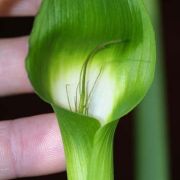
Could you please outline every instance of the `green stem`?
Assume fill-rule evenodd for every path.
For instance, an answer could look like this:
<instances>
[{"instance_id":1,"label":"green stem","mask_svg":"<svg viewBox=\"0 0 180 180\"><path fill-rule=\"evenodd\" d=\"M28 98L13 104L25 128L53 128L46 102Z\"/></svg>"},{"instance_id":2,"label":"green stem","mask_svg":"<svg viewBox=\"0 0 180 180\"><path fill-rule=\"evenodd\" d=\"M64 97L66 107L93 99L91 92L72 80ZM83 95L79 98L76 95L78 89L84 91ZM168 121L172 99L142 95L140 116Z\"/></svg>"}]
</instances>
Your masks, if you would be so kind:
<instances>
[{"instance_id":1,"label":"green stem","mask_svg":"<svg viewBox=\"0 0 180 180\"><path fill-rule=\"evenodd\" d=\"M114 172L113 167L113 141L115 129L117 125L117 121L114 121L104 126L100 126L99 122L92 118L75 113L68 111L58 107L53 106L53 108L56 113L60 127L63 141L66 159L68 180L113 180L113 176Z\"/></svg>"},{"instance_id":2,"label":"green stem","mask_svg":"<svg viewBox=\"0 0 180 180\"><path fill-rule=\"evenodd\" d=\"M106 125L98 130L94 139L94 142L93 149L90 161L88 176L87 180L93 180L91 179L98 180L113 180L114 178L113 158L113 145L114 133L117 126L117 122L119 121L114 121L107 125Z\"/></svg>"},{"instance_id":3,"label":"green stem","mask_svg":"<svg viewBox=\"0 0 180 180\"><path fill-rule=\"evenodd\" d=\"M169 164L167 144L167 137L166 116L167 118L166 103L165 82L164 69L162 53L161 41L160 18L158 3L158 0L144 0L147 6L150 14L154 23L156 34L159 39L158 44L157 58L158 60L156 68L155 80L149 92L146 97L137 109L136 114L136 125L135 129L136 137L136 166L135 164L136 170L136 180L169 180L169 168L168 164Z\"/></svg>"}]
</instances>

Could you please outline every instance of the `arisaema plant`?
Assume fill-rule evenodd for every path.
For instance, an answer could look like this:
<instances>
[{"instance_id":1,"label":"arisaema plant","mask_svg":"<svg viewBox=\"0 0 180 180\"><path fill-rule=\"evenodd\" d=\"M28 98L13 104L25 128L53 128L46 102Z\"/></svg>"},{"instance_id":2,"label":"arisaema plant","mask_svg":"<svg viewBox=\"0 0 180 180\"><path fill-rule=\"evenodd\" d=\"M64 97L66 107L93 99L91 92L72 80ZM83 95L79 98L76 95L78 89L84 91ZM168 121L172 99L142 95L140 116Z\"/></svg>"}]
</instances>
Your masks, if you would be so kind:
<instances>
[{"instance_id":1,"label":"arisaema plant","mask_svg":"<svg viewBox=\"0 0 180 180\"><path fill-rule=\"evenodd\" d=\"M142 99L145 95L152 81L154 72L155 60L155 46L154 33L147 13L142 0L43 0L40 10L35 20L29 43L29 52L27 57L26 66L29 77L34 88L37 93L42 99L51 104L57 116L61 130L64 146L67 165L68 180L113 180L113 136L119 119L135 107Z\"/></svg>"}]
</instances>

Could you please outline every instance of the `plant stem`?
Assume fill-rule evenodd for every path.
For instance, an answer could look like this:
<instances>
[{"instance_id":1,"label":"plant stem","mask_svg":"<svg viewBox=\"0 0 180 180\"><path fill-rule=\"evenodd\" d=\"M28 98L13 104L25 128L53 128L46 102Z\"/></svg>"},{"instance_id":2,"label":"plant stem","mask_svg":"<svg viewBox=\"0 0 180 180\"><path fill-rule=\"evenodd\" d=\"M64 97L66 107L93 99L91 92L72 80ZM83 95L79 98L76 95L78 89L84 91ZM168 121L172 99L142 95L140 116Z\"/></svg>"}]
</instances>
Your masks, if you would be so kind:
<instances>
[{"instance_id":1,"label":"plant stem","mask_svg":"<svg viewBox=\"0 0 180 180\"><path fill-rule=\"evenodd\" d=\"M162 61L163 59L162 54L161 35L160 20L159 7L158 0L145 0L148 9L152 19L154 23L154 25L158 39L158 43L157 48L158 46L157 54L158 54L157 58L158 60L156 68L155 80L147 96L146 97L137 109L136 114L136 120L135 124L136 124L135 130L136 136L136 166L135 164L136 170L136 180L169 180L168 160L167 135L166 119L167 115L166 106L166 99L164 71L164 65Z\"/></svg>"},{"instance_id":2,"label":"plant stem","mask_svg":"<svg viewBox=\"0 0 180 180\"><path fill-rule=\"evenodd\" d=\"M98 121L92 118L75 113L68 111L58 107L53 106L53 108L56 113L60 126L64 147L66 159L68 180L114 180L113 159L113 142L114 134L118 121L114 121L101 127Z\"/></svg>"}]
</instances>

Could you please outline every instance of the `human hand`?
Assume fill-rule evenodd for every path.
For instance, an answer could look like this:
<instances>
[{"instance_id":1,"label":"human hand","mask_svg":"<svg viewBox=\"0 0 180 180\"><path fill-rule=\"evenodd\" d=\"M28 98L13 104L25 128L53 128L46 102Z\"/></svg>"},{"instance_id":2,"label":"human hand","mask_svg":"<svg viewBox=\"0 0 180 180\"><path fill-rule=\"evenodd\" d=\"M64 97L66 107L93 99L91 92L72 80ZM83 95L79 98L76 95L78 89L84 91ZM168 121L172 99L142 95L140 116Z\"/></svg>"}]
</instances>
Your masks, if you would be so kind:
<instances>
[{"instance_id":1,"label":"human hand","mask_svg":"<svg viewBox=\"0 0 180 180\"><path fill-rule=\"evenodd\" d=\"M46 114L31 117L18 119L11 121L1 121L0 124L0 180L10 179L20 177L34 176L48 174L63 171L65 168L64 151L57 121L54 114ZM22 93L31 93L33 90L27 76L24 63L28 48L27 37L22 37L18 38L0 39L0 96L4 96ZM37 14L36 13L41 0L0 0L0 16L24 16Z\"/></svg>"}]
</instances>

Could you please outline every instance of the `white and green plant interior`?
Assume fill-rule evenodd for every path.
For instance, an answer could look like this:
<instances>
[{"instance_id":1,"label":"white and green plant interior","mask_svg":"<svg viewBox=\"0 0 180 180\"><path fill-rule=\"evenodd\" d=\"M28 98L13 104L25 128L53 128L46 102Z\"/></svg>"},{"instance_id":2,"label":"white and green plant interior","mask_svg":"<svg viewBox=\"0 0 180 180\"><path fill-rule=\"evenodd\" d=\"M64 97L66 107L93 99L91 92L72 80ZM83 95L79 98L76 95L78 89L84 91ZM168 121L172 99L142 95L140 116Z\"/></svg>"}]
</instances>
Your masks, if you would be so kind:
<instances>
[{"instance_id":1,"label":"white and green plant interior","mask_svg":"<svg viewBox=\"0 0 180 180\"><path fill-rule=\"evenodd\" d=\"M119 119L130 111L143 99L153 80L156 55L154 32L142 0L43 0L40 10L36 18L29 42L29 52L27 57L26 66L30 80L37 94L45 101L51 104L57 116L61 130L64 146L67 165L68 180L113 180L113 136Z\"/></svg>"}]
</instances>

